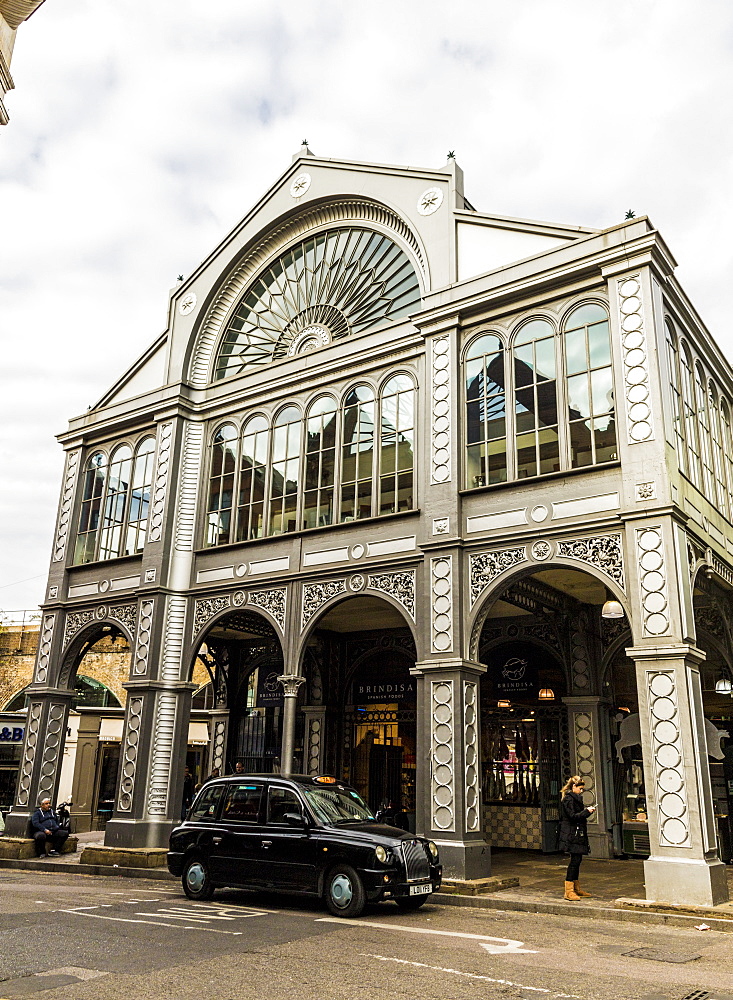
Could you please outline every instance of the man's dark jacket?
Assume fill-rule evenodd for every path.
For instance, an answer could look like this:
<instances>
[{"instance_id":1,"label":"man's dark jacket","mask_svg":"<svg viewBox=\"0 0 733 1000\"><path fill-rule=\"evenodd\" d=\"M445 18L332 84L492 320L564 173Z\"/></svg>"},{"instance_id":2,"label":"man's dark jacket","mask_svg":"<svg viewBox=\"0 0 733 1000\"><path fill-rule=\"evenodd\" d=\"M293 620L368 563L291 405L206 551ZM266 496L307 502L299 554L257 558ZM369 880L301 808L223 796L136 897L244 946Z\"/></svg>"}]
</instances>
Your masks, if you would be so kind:
<instances>
[{"instance_id":1,"label":"man's dark jacket","mask_svg":"<svg viewBox=\"0 0 733 1000\"><path fill-rule=\"evenodd\" d=\"M34 813L31 820L31 824L35 833L43 832L46 830L54 831L61 829L55 811L52 809L44 812L39 806Z\"/></svg>"}]
</instances>

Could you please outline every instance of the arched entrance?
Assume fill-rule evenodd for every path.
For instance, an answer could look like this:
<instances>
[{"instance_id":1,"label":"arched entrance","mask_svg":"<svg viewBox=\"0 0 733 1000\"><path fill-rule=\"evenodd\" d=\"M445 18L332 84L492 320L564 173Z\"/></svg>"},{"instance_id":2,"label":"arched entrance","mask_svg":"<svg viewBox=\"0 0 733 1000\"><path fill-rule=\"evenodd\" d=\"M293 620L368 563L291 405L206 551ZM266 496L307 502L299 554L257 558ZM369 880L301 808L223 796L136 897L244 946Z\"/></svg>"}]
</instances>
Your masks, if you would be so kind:
<instances>
[{"instance_id":1,"label":"arched entrance","mask_svg":"<svg viewBox=\"0 0 733 1000\"><path fill-rule=\"evenodd\" d=\"M188 763L199 768L199 773L191 772L199 781L215 767L222 773L234 771L239 766L245 773L271 773L279 770L282 733L283 689L277 678L284 673L282 646L274 627L266 617L248 609L228 612L216 619L199 640L195 660L204 667L210 679L209 702L211 722L209 751L205 761Z\"/></svg>"},{"instance_id":2,"label":"arched entrance","mask_svg":"<svg viewBox=\"0 0 733 1000\"><path fill-rule=\"evenodd\" d=\"M368 594L351 597L331 606L319 618L307 636L303 664L306 700L302 712L306 737L303 764L305 774L329 770L353 784L375 812L391 808L404 824L414 828L416 756L416 678L409 673L416 661L416 645L403 613L390 601Z\"/></svg>"},{"instance_id":3,"label":"arched entrance","mask_svg":"<svg viewBox=\"0 0 733 1000\"><path fill-rule=\"evenodd\" d=\"M598 806L588 830L594 855L602 858L615 854L611 829L615 820L615 785L610 756L611 720L616 711L609 688L603 686L602 665L604 645L602 607L609 598L619 598L614 586L596 575L570 565L549 565L511 578L491 594L475 619L473 656L488 668L481 680L482 783L484 807L483 830L493 848L556 850L560 787L571 773L580 773L584 776L587 802Z\"/></svg>"}]
</instances>

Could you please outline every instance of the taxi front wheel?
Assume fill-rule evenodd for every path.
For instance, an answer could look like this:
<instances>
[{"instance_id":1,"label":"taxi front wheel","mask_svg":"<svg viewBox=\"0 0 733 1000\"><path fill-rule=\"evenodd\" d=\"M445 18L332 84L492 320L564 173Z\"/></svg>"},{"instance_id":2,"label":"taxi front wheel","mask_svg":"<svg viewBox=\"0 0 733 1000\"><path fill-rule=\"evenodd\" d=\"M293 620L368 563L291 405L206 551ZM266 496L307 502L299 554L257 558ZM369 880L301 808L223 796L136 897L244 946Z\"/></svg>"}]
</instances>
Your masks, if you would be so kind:
<instances>
[{"instance_id":1,"label":"taxi front wheel","mask_svg":"<svg viewBox=\"0 0 733 1000\"><path fill-rule=\"evenodd\" d=\"M347 865L339 865L331 870L327 876L325 896L327 907L332 914L341 917L357 917L362 913L366 904L366 894L360 877L352 867Z\"/></svg>"},{"instance_id":2,"label":"taxi front wheel","mask_svg":"<svg viewBox=\"0 0 733 1000\"><path fill-rule=\"evenodd\" d=\"M184 891L188 898L195 900L208 900L212 898L214 889L206 863L199 859L193 859L188 861L183 870L182 881Z\"/></svg>"}]
</instances>

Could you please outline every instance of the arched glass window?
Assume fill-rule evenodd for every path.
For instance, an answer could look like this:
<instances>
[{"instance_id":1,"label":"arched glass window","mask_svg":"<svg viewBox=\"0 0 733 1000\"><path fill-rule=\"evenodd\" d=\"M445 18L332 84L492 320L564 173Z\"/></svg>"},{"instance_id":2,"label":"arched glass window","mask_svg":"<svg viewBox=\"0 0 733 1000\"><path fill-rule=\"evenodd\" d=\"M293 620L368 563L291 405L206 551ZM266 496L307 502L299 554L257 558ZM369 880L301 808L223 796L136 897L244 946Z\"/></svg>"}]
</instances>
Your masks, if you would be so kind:
<instances>
[{"instance_id":1,"label":"arched glass window","mask_svg":"<svg viewBox=\"0 0 733 1000\"><path fill-rule=\"evenodd\" d=\"M371 516L372 512L372 480L375 439L375 405L373 391L368 386L360 385L349 391L345 397L342 413L341 503L339 519L343 522Z\"/></svg>"},{"instance_id":2,"label":"arched glass window","mask_svg":"<svg viewBox=\"0 0 733 1000\"><path fill-rule=\"evenodd\" d=\"M244 371L251 367L322 347L343 337L381 327L407 315L418 307L420 299L419 283L414 267L405 252L387 236L365 228L341 227L312 235L289 247L253 281L238 304L226 328L215 364L214 379L218 380Z\"/></svg>"},{"instance_id":3,"label":"arched glass window","mask_svg":"<svg viewBox=\"0 0 733 1000\"><path fill-rule=\"evenodd\" d=\"M528 323L519 330L513 345L513 359L516 430L515 434L517 477L522 478L558 471L560 466L555 348L554 330L548 321L538 319Z\"/></svg>"},{"instance_id":4,"label":"arched glass window","mask_svg":"<svg viewBox=\"0 0 733 1000\"><path fill-rule=\"evenodd\" d=\"M337 403L331 396L322 396L313 403L308 410L306 433L304 498L302 520L303 529L334 524L336 498L335 487L336 453Z\"/></svg>"},{"instance_id":5,"label":"arched glass window","mask_svg":"<svg viewBox=\"0 0 733 1000\"><path fill-rule=\"evenodd\" d=\"M466 442L467 446L466 487L470 488L506 481L508 475L506 437L506 379L503 343L496 335L483 335L472 343L467 353L465 363L466 409Z\"/></svg>"},{"instance_id":6,"label":"arched glass window","mask_svg":"<svg viewBox=\"0 0 733 1000\"><path fill-rule=\"evenodd\" d=\"M702 482L697 423L692 361L686 345L683 341L680 351L680 363L683 415L684 433L687 450L687 474L695 485L700 487Z\"/></svg>"},{"instance_id":7,"label":"arched glass window","mask_svg":"<svg viewBox=\"0 0 733 1000\"><path fill-rule=\"evenodd\" d=\"M74 562L78 564L92 561L96 558L97 536L101 521L102 506L107 474L107 460L104 452L98 452L89 457L85 474Z\"/></svg>"},{"instance_id":8,"label":"arched glass window","mask_svg":"<svg viewBox=\"0 0 733 1000\"><path fill-rule=\"evenodd\" d=\"M106 494L103 509L103 520L100 534L99 559L114 558L127 553L123 551L123 535L128 497L132 473L132 451L126 444L115 450L112 454L108 470Z\"/></svg>"},{"instance_id":9,"label":"arched glass window","mask_svg":"<svg viewBox=\"0 0 733 1000\"><path fill-rule=\"evenodd\" d=\"M407 375L399 374L388 380L381 393L379 495L379 513L383 514L409 510L413 509L414 439L414 403L415 391L413 382Z\"/></svg>"},{"instance_id":10,"label":"arched glass window","mask_svg":"<svg viewBox=\"0 0 733 1000\"><path fill-rule=\"evenodd\" d=\"M236 537L237 541L263 537L265 521L266 480L269 430L267 419L261 415L256 415L246 422L242 434L242 449L240 469Z\"/></svg>"},{"instance_id":11,"label":"arched glass window","mask_svg":"<svg viewBox=\"0 0 733 1000\"><path fill-rule=\"evenodd\" d=\"M715 483L713 471L712 446L708 401L705 378L701 367L698 362L695 366L695 392L700 450L703 478L703 490L706 496L714 503L715 493Z\"/></svg>"},{"instance_id":12,"label":"arched glass window","mask_svg":"<svg viewBox=\"0 0 733 1000\"><path fill-rule=\"evenodd\" d=\"M725 517L729 516L725 457L723 447L723 439L718 402L718 395L713 382L708 381L708 403L709 407L713 464L715 481L715 494L717 498L717 507Z\"/></svg>"},{"instance_id":13,"label":"arched glass window","mask_svg":"<svg viewBox=\"0 0 733 1000\"><path fill-rule=\"evenodd\" d=\"M581 467L614 460L617 456L617 449L613 392L613 379L608 318L607 311L598 304L588 303L572 311L564 325L565 368L568 404L568 419L571 467Z\"/></svg>"},{"instance_id":14,"label":"arched glass window","mask_svg":"<svg viewBox=\"0 0 733 1000\"><path fill-rule=\"evenodd\" d=\"M225 424L216 431L211 445L211 467L207 508L207 531L206 544L210 546L225 544L232 541L232 511L237 453L237 430L232 424Z\"/></svg>"},{"instance_id":15,"label":"arched glass window","mask_svg":"<svg viewBox=\"0 0 733 1000\"><path fill-rule=\"evenodd\" d=\"M672 420L675 446L680 469L683 473L687 473L687 457L684 434L683 411L677 337L671 324L668 320L665 324L667 355L669 371L672 406Z\"/></svg>"},{"instance_id":16,"label":"arched glass window","mask_svg":"<svg viewBox=\"0 0 733 1000\"><path fill-rule=\"evenodd\" d=\"M155 440L151 437L147 437L139 444L136 451L130 494L126 554L133 554L143 549L144 545L149 513L150 495L153 476L153 462L155 447Z\"/></svg>"},{"instance_id":17,"label":"arched glass window","mask_svg":"<svg viewBox=\"0 0 733 1000\"><path fill-rule=\"evenodd\" d=\"M720 403L720 408L721 428L724 451L724 462L726 473L727 499L729 514L729 519L733 520L733 430L731 424L730 410L727 402L725 398L721 396Z\"/></svg>"},{"instance_id":18,"label":"arched glass window","mask_svg":"<svg viewBox=\"0 0 733 1000\"><path fill-rule=\"evenodd\" d=\"M272 461L270 493L270 525L269 534L274 535L295 531L297 527L297 508L299 485L299 468L301 449L301 412L296 406L288 406L276 416L273 434Z\"/></svg>"}]
</instances>

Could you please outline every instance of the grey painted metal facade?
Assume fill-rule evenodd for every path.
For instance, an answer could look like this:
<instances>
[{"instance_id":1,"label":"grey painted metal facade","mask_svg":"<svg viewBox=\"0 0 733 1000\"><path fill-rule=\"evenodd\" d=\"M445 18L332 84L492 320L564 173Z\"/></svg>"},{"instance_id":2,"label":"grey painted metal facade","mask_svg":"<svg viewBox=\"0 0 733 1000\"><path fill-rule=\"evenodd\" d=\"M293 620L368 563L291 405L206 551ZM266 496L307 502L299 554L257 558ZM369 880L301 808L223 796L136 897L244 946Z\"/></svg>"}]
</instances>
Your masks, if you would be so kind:
<instances>
[{"instance_id":1,"label":"grey painted metal facade","mask_svg":"<svg viewBox=\"0 0 733 1000\"><path fill-rule=\"evenodd\" d=\"M415 683L417 827L440 843L447 870L466 879L487 874L490 862L482 800L481 683L487 668L479 653L504 635L495 604L513 586L526 607L549 607L551 596L532 583L551 570L559 584L585 578L594 593L620 601L627 617L603 646L599 603L580 600L558 639L532 626L549 652L561 650L568 677L564 709L571 757L563 766L580 769L599 810L589 828L595 854L610 853L612 739L604 677L612 655L626 648L636 667L651 852L645 871L648 897L709 904L726 899L725 867L718 858L701 694L702 639L696 632L693 604L696 578L715 589L715 607L726 622L733 575L733 526L718 504L679 469L678 424L666 343L668 317L728 398L733 398L732 374L674 277L675 260L648 218L634 219L602 231L502 219L476 212L464 197L462 173L453 160L439 171L319 159L305 149L242 222L170 297L167 330L138 364L89 412L73 420L62 439L67 455L17 796L7 832L21 832L39 796L55 790L73 676L86 644L110 623L129 639L132 650L116 812L105 833L109 846L163 845L178 814L195 656L216 624L246 611L245 629L258 621L286 689L281 767L292 767L295 725L303 724L303 757L294 764L316 770L339 762L337 714L343 713L308 664L325 617L357 599L353 634L373 627L357 609L385 607L410 654ZM398 372L416 385L414 509L208 547L204 537L212 435L220 424L260 412L270 421L286 403L305 406L326 391L338 402L357 382L379 389ZM606 463L511 479L495 485L465 480L464 357L467 344L482 331L508 336L524 316L544 318L558 333L573 307L590 301L607 308L611 335L617 449ZM238 303L262 271L298 241L338 226L357 227L387 236L409 260L419 283L420 307L384 326L314 344L215 381L216 353ZM154 436L155 457L145 546L138 554L73 564L86 464L94 450L137 441ZM211 765L225 766L229 707L224 698L212 712Z\"/></svg>"}]
</instances>

